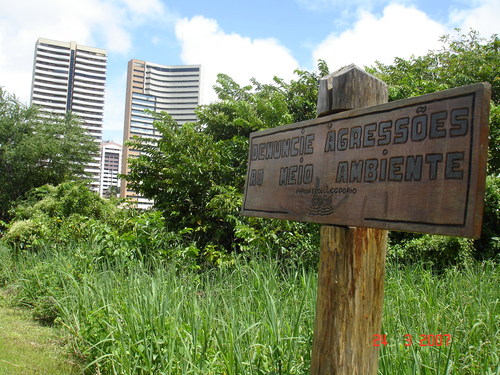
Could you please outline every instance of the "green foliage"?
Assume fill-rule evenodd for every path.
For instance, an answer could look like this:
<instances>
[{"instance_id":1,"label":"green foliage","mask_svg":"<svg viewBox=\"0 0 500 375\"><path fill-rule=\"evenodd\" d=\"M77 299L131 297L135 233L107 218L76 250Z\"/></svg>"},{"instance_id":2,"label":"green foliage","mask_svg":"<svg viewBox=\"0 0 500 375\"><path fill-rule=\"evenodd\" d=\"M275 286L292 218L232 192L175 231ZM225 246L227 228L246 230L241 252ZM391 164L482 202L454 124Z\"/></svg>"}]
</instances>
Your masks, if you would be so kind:
<instances>
[{"instance_id":1,"label":"green foliage","mask_svg":"<svg viewBox=\"0 0 500 375\"><path fill-rule=\"evenodd\" d=\"M435 238L428 236L424 237L406 234L392 233L391 238L399 260L406 263L418 260L418 253L427 261L443 266L447 262L454 265L453 254L471 253L475 259L495 259L499 253L500 224L499 220L500 202L498 198L500 166L500 41L495 34L488 40L481 38L475 30L463 35L458 29L455 36L446 36L442 37L443 46L440 50L430 51L424 56L412 57L408 60L397 58L392 65L378 63L368 71L388 84L390 100L396 100L479 82L489 82L492 87L492 99L490 109L488 166L487 171L490 176L487 180L482 234L480 239L474 243L475 247L471 252L467 240ZM417 250L421 244L422 251Z\"/></svg>"},{"instance_id":2,"label":"green foliage","mask_svg":"<svg viewBox=\"0 0 500 375\"><path fill-rule=\"evenodd\" d=\"M39 221L31 219L24 220L19 220L12 223L9 227L10 228L2 240L7 244L21 250L36 248L39 243L46 237L48 230L47 226L43 223Z\"/></svg>"},{"instance_id":3,"label":"green foliage","mask_svg":"<svg viewBox=\"0 0 500 375\"><path fill-rule=\"evenodd\" d=\"M470 84L481 82L489 82L492 87L492 99L490 115L490 128L488 173L500 175L500 117L499 113L500 97L500 41L497 35L493 35L488 41L481 37L477 32L472 30L467 34L462 34L458 28L455 36L447 35L441 38L443 45L442 49L429 52L425 55L408 59L396 58L391 66L377 62L374 66L367 70L389 85L389 100L397 100Z\"/></svg>"},{"instance_id":4,"label":"green foliage","mask_svg":"<svg viewBox=\"0 0 500 375\"><path fill-rule=\"evenodd\" d=\"M156 267L152 272L138 264L132 267L96 270L80 279L72 279L59 272L60 281L48 280L45 287L35 282L25 285L44 294L46 288L53 289L57 296L60 320L74 339L76 350L87 360L89 373L157 374L258 373L301 374L308 371L315 299L314 274L305 272L283 273L275 263L255 262L248 264L237 262L233 267L222 269L213 269L204 273L180 272L173 268ZM63 269L65 260L57 256L51 261ZM58 292L61 281L65 289L64 293ZM32 272L26 278L36 279Z\"/></svg>"},{"instance_id":5,"label":"green foliage","mask_svg":"<svg viewBox=\"0 0 500 375\"><path fill-rule=\"evenodd\" d=\"M46 185L31 191L25 200L20 202L12 211L13 218L0 242L12 247L18 253L43 251L47 248L65 253L71 251L77 252L82 260L91 267L96 264L110 262L124 258L150 260L160 259L176 265L181 269L198 269L200 261L198 255L200 251L192 242L184 237L192 230L169 231L160 212L154 210L146 211L138 211L131 209L124 209L117 206L119 202L100 198L96 193L90 191L83 182L66 182L56 187ZM80 250L86 248L85 253Z\"/></svg>"},{"instance_id":6,"label":"green foliage","mask_svg":"<svg viewBox=\"0 0 500 375\"><path fill-rule=\"evenodd\" d=\"M116 210L116 205L111 201L102 199L94 192L90 191L84 182L64 182L57 186L45 185L34 189L27 193L25 199L19 202L12 212L12 215L15 220L31 218L42 216L47 216L51 218L67 218L73 215L79 215L99 219L106 219L114 215Z\"/></svg>"},{"instance_id":7,"label":"green foliage","mask_svg":"<svg viewBox=\"0 0 500 375\"><path fill-rule=\"evenodd\" d=\"M489 136L488 159L488 173L492 175L500 176L500 103L495 104L492 101L490 109L490 119Z\"/></svg>"},{"instance_id":8,"label":"green foliage","mask_svg":"<svg viewBox=\"0 0 500 375\"><path fill-rule=\"evenodd\" d=\"M496 176L488 176L486 182L486 186L484 206L483 223L482 231L480 239L476 241L475 251L475 258L480 260L485 259L493 259L500 260L500 175Z\"/></svg>"},{"instance_id":9,"label":"green foliage","mask_svg":"<svg viewBox=\"0 0 500 375\"><path fill-rule=\"evenodd\" d=\"M60 312L56 299L60 297L64 294L64 284L68 277L73 274L78 275L77 268L83 264L76 258L70 258L52 249L48 246L44 246L38 253L31 252L19 253L11 251L10 256L14 262L12 264L15 275L11 276L10 284L15 286L16 293L13 296L13 301L22 306L31 308L34 317L44 323L49 324L53 324L56 318L60 316ZM56 257L59 261L53 261Z\"/></svg>"},{"instance_id":10,"label":"green foliage","mask_svg":"<svg viewBox=\"0 0 500 375\"><path fill-rule=\"evenodd\" d=\"M71 336L75 353L87 364L87 373L160 374L308 374L312 346L317 284L316 271L298 267L283 268L280 262L263 257L247 262L238 259L231 265L202 271L180 270L158 262L152 266L144 262L123 260L91 266L81 255L92 251L90 245L80 248L75 244L65 251L52 251L49 247L38 253L25 253L11 262L13 254L0 250L0 270L10 263L9 282L16 285L17 300L25 306L31 306L37 318L60 325ZM497 370L500 333L498 322L498 300L499 268L493 262L471 263L464 266L449 268L438 274L420 264L403 266L389 264L385 280L383 334L387 335L388 344L381 347L379 370L385 374L427 373L490 374ZM420 335L439 335L450 334L452 345L419 347ZM409 347L403 345L408 334L413 336L413 345Z\"/></svg>"},{"instance_id":11,"label":"green foliage","mask_svg":"<svg viewBox=\"0 0 500 375\"><path fill-rule=\"evenodd\" d=\"M263 254L275 258L283 266L292 267L296 264L300 264L306 268L317 269L319 257L319 224L304 223L284 220L278 220L258 218L249 218L245 221L236 226L235 235L238 238L241 248L254 256L262 255Z\"/></svg>"},{"instance_id":12,"label":"green foliage","mask_svg":"<svg viewBox=\"0 0 500 375\"><path fill-rule=\"evenodd\" d=\"M265 251L273 250L278 254L290 254L291 250L285 250L290 246L294 249L300 245L310 249L309 237L306 233L309 227L304 224L277 225L243 218L239 214L246 172L249 133L254 131L316 117L318 74L296 70L298 80L288 83L276 77L273 84L261 84L253 79L250 85L242 87L226 75L220 74L215 89L221 101L201 107L197 112L199 123L178 126L167 113L158 114L155 126L163 138L157 141L138 138L131 141L129 146L142 152L140 156L130 161L130 173L125 177L130 187L142 195L155 201L155 207L162 212L168 229L172 231L186 231L198 250L198 254L210 263L230 262L227 253L246 251L251 243L255 244L265 238L274 245L264 245ZM323 62L319 63L320 74L327 74L327 65ZM307 250L301 249L300 254Z\"/></svg>"},{"instance_id":13,"label":"green foliage","mask_svg":"<svg viewBox=\"0 0 500 375\"><path fill-rule=\"evenodd\" d=\"M381 346L379 365L379 374L498 374L498 353L500 342L500 327L498 323L498 287L500 274L497 265L491 262L469 264L464 267L451 267L438 276L432 269L423 267L419 264L403 267L397 265L387 268L384 286L384 307L382 332L387 335L388 344ZM420 341L426 337L446 334L451 335L451 345L429 346L429 341L423 340L422 344L428 346L420 346ZM405 335L412 335L412 345L405 346L408 342Z\"/></svg>"},{"instance_id":14,"label":"green foliage","mask_svg":"<svg viewBox=\"0 0 500 375\"><path fill-rule=\"evenodd\" d=\"M92 160L92 155L98 151L98 147L92 139L80 125L76 117L70 114L62 118L50 117L40 111L35 107L26 107L9 95L0 89L0 218L7 218L7 213L13 202L33 188L48 184L58 184L66 180L85 176L84 169L86 163Z\"/></svg>"},{"instance_id":15,"label":"green foliage","mask_svg":"<svg viewBox=\"0 0 500 375\"><path fill-rule=\"evenodd\" d=\"M489 82L492 86L492 99L494 103L500 103L500 78L499 74L500 58L500 40L494 34L488 42L475 31L471 31L467 34L461 34L458 28L456 37L448 35L441 37L443 45L441 50L429 51L426 55L417 57L413 56L407 60L397 57L392 65L386 65L378 62L368 70L389 85L390 100L397 100L479 82Z\"/></svg>"},{"instance_id":16,"label":"green foliage","mask_svg":"<svg viewBox=\"0 0 500 375\"><path fill-rule=\"evenodd\" d=\"M412 264L421 263L429 265L438 270L443 270L448 267L459 264L465 264L471 262L473 258L473 240L464 238L443 236L431 235L426 234L409 240L400 242L390 246L387 254L389 262L401 264Z\"/></svg>"},{"instance_id":17,"label":"green foliage","mask_svg":"<svg viewBox=\"0 0 500 375\"><path fill-rule=\"evenodd\" d=\"M210 242L223 241L212 230L214 226L207 204L217 193L217 186L222 182L234 182L233 174L234 169L225 159L228 153L208 135L192 124L187 124L181 127L175 126L166 121L155 123L162 135L162 139L155 145L149 144L147 140L139 139L130 142L131 147L143 151L142 155L130 161L130 174L126 176L129 186L146 197L154 199L156 208L162 211L165 219L167 228L173 231L182 231L190 227L193 240L204 246ZM164 114L162 118L165 119L168 115Z\"/></svg>"},{"instance_id":18,"label":"green foliage","mask_svg":"<svg viewBox=\"0 0 500 375\"><path fill-rule=\"evenodd\" d=\"M26 199L20 201L16 207L11 210L12 221L7 227L8 229L2 240L14 248L20 250L30 250L35 251L46 243L64 244L76 240L83 239L87 240L95 238L92 223L96 226L99 220L111 220L118 210L112 202L100 198L95 192L91 192L83 182L66 182L56 186L46 185L32 190L26 194ZM101 225L99 236L106 232Z\"/></svg>"},{"instance_id":19,"label":"green foliage","mask_svg":"<svg viewBox=\"0 0 500 375\"><path fill-rule=\"evenodd\" d=\"M3 245L0 241L0 287L3 287L8 284L12 282L16 275L15 268L15 261L10 248ZM0 294L0 302L2 301L2 297Z\"/></svg>"}]
</instances>

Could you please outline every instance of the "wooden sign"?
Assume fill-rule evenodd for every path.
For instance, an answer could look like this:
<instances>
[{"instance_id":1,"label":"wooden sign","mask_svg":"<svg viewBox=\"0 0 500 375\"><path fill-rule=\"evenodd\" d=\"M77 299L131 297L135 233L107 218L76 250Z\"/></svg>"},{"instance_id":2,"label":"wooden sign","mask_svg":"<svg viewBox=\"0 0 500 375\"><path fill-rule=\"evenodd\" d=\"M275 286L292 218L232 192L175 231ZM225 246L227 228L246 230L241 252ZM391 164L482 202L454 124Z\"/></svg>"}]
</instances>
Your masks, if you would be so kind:
<instances>
[{"instance_id":1,"label":"wooden sign","mask_svg":"<svg viewBox=\"0 0 500 375\"><path fill-rule=\"evenodd\" d=\"M242 215L351 226L366 227L471 237L480 236L487 155L490 85L485 83L471 85L418 97L340 113L294 124L252 133L250 139L248 170Z\"/></svg>"}]
</instances>

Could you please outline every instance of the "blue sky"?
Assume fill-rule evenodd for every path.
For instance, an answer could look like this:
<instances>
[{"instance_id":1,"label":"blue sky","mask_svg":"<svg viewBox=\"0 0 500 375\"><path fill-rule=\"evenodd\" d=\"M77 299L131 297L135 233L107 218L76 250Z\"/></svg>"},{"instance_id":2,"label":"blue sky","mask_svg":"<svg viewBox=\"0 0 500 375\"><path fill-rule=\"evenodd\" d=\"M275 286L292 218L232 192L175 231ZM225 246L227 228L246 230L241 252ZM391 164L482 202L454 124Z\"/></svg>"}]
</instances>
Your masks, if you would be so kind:
<instances>
[{"instance_id":1,"label":"blue sky","mask_svg":"<svg viewBox=\"0 0 500 375\"><path fill-rule=\"evenodd\" d=\"M487 38L500 33L500 0L216 0L17 0L13 2L0 2L0 86L27 104L29 100L35 41L40 37L64 41L73 41L85 45L108 49L108 66L104 126L104 138L122 143L122 136L127 62L133 58L169 65L186 64L201 64L203 73L202 102L207 103L215 99L212 88L217 73L227 73L243 85L253 77L262 82L268 82L276 75L287 80L293 78L293 71L298 68L314 70L318 59L325 59L332 71L350 63L363 67L377 60L390 64L395 57L409 58L440 47L439 36L453 33L456 26L467 32L471 27Z\"/></svg>"}]
</instances>

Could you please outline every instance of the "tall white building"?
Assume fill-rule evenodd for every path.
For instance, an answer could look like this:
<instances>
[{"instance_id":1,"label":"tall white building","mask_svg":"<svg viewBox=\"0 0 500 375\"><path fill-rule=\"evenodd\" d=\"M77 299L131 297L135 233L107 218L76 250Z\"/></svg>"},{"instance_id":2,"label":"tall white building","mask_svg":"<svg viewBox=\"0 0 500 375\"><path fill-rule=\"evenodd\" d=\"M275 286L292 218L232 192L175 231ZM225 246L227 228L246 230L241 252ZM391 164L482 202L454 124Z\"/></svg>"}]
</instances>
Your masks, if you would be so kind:
<instances>
[{"instance_id":1,"label":"tall white building","mask_svg":"<svg viewBox=\"0 0 500 375\"><path fill-rule=\"evenodd\" d=\"M101 173L99 194L103 197L117 196L120 191L120 179L117 177L121 170L122 152L122 145L112 142L103 142L101 145Z\"/></svg>"},{"instance_id":2,"label":"tall white building","mask_svg":"<svg viewBox=\"0 0 500 375\"><path fill-rule=\"evenodd\" d=\"M70 111L79 117L83 126L100 146L102 135L105 87L107 63L107 51L102 49L80 45L75 42L63 42L41 38L36 41L31 96L31 104L40 106L45 110L59 115L63 115ZM93 161L87 165L85 170L92 177L91 190L99 191L100 169L100 156L96 155Z\"/></svg>"},{"instance_id":3,"label":"tall white building","mask_svg":"<svg viewBox=\"0 0 500 375\"><path fill-rule=\"evenodd\" d=\"M182 65L168 66L132 59L128 65L124 127L124 142L135 136L159 139L160 137L153 125L153 117L144 110L150 110L154 112L160 112L164 111L171 115L178 124L197 121L195 110L200 102L200 87L201 69L200 65ZM136 201L139 208L148 208L154 203L140 196L128 188L126 182L122 180L121 189L121 197L130 198ZM138 151L132 150L125 145L123 151L122 174L128 174L128 159L138 155Z\"/></svg>"}]
</instances>

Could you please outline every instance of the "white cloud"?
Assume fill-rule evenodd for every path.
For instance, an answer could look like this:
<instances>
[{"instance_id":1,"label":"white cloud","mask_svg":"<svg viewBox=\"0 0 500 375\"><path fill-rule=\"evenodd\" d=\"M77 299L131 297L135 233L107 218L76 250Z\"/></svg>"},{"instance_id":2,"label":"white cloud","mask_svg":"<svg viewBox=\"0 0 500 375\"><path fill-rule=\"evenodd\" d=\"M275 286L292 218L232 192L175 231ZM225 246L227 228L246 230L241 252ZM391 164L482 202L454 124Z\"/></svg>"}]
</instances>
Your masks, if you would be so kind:
<instances>
[{"instance_id":1,"label":"white cloud","mask_svg":"<svg viewBox=\"0 0 500 375\"><path fill-rule=\"evenodd\" d=\"M329 8L340 8L345 9L359 6L363 6L364 9L368 9L378 3L386 2L386 0L295 0L297 3L306 9L314 11L323 11Z\"/></svg>"},{"instance_id":2,"label":"white cloud","mask_svg":"<svg viewBox=\"0 0 500 375\"><path fill-rule=\"evenodd\" d=\"M333 33L317 46L313 53L314 62L321 58L327 62L331 71L352 63L362 67L373 64L376 60L386 63L392 63L395 57L407 58L413 55L421 55L440 46L439 37L446 33L447 29L442 25L432 20L424 13L413 7L406 7L402 5L393 4L385 7L382 16L378 18L367 12L361 11L357 22L349 29L339 34Z\"/></svg>"},{"instance_id":3,"label":"white cloud","mask_svg":"<svg viewBox=\"0 0 500 375\"><path fill-rule=\"evenodd\" d=\"M256 78L259 82L266 83L271 82L274 75L287 80L291 78L295 69L299 68L299 64L292 56L290 51L280 44L277 40L272 38L262 39L253 39L236 34L227 34L219 26L215 20L199 16L189 19L185 18L179 20L176 26L176 35L182 49L181 58L185 64L202 64L204 93L202 91L202 99L204 103L210 102L216 99L214 92L211 88L216 83L216 74L221 73L229 75L239 83L243 85L248 83L250 78Z\"/></svg>"},{"instance_id":4,"label":"white cloud","mask_svg":"<svg viewBox=\"0 0 500 375\"><path fill-rule=\"evenodd\" d=\"M500 10L500 1L496 0L483 0L478 3L476 8L464 10L460 10L454 9L450 15L450 20L454 26L459 27L465 32L468 32L470 28L478 31L482 37L488 38L494 34L500 34L500 24L499 20Z\"/></svg>"},{"instance_id":5,"label":"white cloud","mask_svg":"<svg viewBox=\"0 0 500 375\"><path fill-rule=\"evenodd\" d=\"M158 0L143 0L139 1L135 0L123 0L126 5L130 10L134 14L150 17L154 15L160 16L160 15L164 14L165 10L163 4Z\"/></svg>"},{"instance_id":6,"label":"white cloud","mask_svg":"<svg viewBox=\"0 0 500 375\"><path fill-rule=\"evenodd\" d=\"M132 37L130 29L151 19L157 19L167 13L159 0L140 1L141 7L137 7L139 2L128 0L81 0L77 1L57 0L34 1L28 0L0 1L0 85L11 93L15 94L24 102L28 102L31 82L34 48L36 40L41 37L63 41L76 41L80 44L105 48L108 52L125 53L131 49L132 43Z\"/></svg>"}]
</instances>

